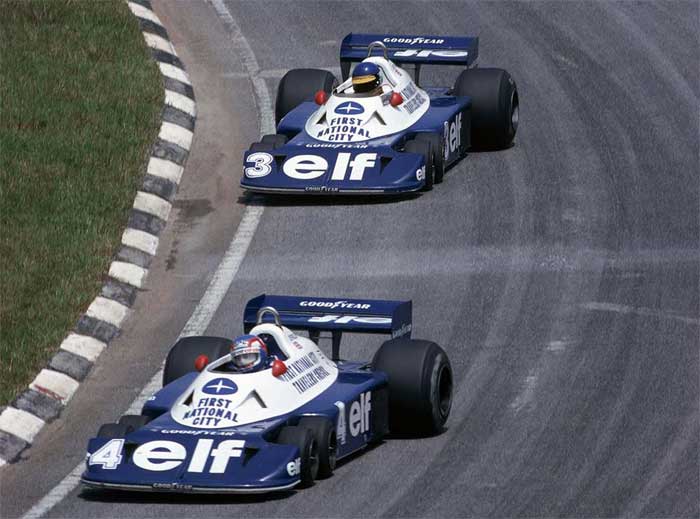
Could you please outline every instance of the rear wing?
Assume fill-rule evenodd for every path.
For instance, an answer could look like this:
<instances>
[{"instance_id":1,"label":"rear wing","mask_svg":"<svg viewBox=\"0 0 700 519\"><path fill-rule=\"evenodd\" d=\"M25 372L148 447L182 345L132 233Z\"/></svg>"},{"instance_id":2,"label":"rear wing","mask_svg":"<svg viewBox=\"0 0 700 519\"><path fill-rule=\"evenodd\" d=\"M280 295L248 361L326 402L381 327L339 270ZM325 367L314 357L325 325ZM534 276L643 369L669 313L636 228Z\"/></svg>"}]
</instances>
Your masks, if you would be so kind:
<instances>
[{"instance_id":1,"label":"rear wing","mask_svg":"<svg viewBox=\"0 0 700 519\"><path fill-rule=\"evenodd\" d=\"M338 360L340 340L342 332L387 334L393 338L406 336L410 337L412 326L412 301L370 300L283 296L263 294L248 301L244 311L244 328L247 332L259 322L275 322L275 315L260 311L269 306L279 313L279 323L291 329L308 331L311 339L317 341L322 331L332 332L333 346L333 360Z\"/></svg>"},{"instance_id":2,"label":"rear wing","mask_svg":"<svg viewBox=\"0 0 700 519\"><path fill-rule=\"evenodd\" d=\"M371 44L377 42L382 44L387 48L386 57L395 63L411 63L416 65L416 81L418 78L420 65L425 64L456 65L468 67L475 63L478 57L478 37L456 37L448 36L373 34L350 33L342 41L340 52L341 69L344 81L349 77L351 63L361 61L367 57ZM372 54L384 51L380 46L372 47Z\"/></svg>"}]
</instances>

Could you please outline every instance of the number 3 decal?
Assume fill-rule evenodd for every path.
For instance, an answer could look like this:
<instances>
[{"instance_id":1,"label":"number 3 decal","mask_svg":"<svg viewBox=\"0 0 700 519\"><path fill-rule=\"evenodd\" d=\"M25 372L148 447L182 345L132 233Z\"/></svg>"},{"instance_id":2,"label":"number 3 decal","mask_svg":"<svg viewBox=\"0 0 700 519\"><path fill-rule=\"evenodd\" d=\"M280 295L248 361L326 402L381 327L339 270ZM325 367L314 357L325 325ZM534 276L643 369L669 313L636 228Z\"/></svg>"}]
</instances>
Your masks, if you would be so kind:
<instances>
[{"instance_id":1,"label":"number 3 decal","mask_svg":"<svg viewBox=\"0 0 700 519\"><path fill-rule=\"evenodd\" d=\"M263 177L269 174L273 170L270 166L274 158L269 153L261 152L256 152L249 155L246 160L246 164L254 164L253 166L244 168L244 173L247 178L256 178Z\"/></svg>"}]
</instances>

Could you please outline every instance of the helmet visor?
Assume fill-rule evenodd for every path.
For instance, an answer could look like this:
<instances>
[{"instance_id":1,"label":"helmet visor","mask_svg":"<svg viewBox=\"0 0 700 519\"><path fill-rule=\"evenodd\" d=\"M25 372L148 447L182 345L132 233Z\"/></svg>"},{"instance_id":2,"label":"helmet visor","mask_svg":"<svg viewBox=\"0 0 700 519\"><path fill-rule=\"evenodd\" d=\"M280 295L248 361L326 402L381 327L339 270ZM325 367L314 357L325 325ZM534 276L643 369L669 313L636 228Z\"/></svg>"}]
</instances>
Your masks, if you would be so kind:
<instances>
[{"instance_id":1,"label":"helmet visor","mask_svg":"<svg viewBox=\"0 0 700 519\"><path fill-rule=\"evenodd\" d=\"M256 364L260 358L260 353L258 349L248 348L243 350L232 353L232 361L234 365L240 368L246 368L252 366Z\"/></svg>"}]
</instances>

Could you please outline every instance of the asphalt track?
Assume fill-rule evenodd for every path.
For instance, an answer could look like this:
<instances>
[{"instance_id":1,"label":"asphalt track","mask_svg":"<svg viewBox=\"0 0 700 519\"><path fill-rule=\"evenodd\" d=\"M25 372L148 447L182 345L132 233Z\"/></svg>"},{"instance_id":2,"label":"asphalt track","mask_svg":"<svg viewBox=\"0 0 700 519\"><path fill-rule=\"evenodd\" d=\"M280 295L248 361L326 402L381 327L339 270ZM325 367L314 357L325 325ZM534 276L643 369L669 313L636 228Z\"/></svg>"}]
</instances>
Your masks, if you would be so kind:
<instances>
[{"instance_id":1,"label":"asphalt track","mask_svg":"<svg viewBox=\"0 0 700 519\"><path fill-rule=\"evenodd\" d=\"M414 299L414 336L435 339L449 352L456 378L456 395L447 433L424 440L391 440L338 467L334 476L304 491L267 498L212 498L74 491L47 513L49 517L352 517L359 516L426 517L479 516L502 517L698 517L700 513L699 450L700 302L698 99L700 95L699 3L402 3L225 3L260 66L251 83L250 66L233 56L237 41L210 4L158 4L173 36L191 47L182 53L195 81L213 62L222 68L212 85L237 89L229 97L236 120L221 122L205 110L199 126L230 129L231 147L200 135L198 145L235 178L241 165L234 155L259 135L255 81L264 80L273 94L279 77L288 67L337 67L338 42L349 30L423 34L478 34L481 38L480 64L507 68L517 80L521 102L521 123L515 147L500 153L474 153L447 174L444 183L422 197L381 202L235 198L224 188L229 206L208 201L227 214L212 231L201 228L209 206L195 195L200 186L191 184L180 194L182 219L171 232L180 278L155 275L151 283L164 282L178 295L183 283L190 296L164 320L164 310L147 296L133 336L149 335L147 354L136 347L108 353L66 415L41 437L26 461L8 469L2 488L3 516L19 516L79 462L85 439L103 421L115 419L150 377L196 301L236 228L223 225L249 204L264 204L265 210L242 265L208 329L209 334L237 335L245 300L262 292L357 297ZM348 358L368 358L379 343L351 337L342 349ZM209 254L191 244L210 237ZM99 390L99 376L110 382L110 391ZM450 82L454 72L432 78Z\"/></svg>"}]
</instances>

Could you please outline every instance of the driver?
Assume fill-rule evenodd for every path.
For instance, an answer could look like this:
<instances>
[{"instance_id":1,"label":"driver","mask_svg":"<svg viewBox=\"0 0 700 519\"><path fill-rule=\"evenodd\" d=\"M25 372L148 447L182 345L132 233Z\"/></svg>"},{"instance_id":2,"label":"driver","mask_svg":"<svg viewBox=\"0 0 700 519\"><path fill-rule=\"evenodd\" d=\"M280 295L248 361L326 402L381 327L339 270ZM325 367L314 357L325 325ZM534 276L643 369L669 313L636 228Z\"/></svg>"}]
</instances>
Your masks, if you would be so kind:
<instances>
[{"instance_id":1,"label":"driver","mask_svg":"<svg viewBox=\"0 0 700 519\"><path fill-rule=\"evenodd\" d=\"M352 73L352 85L355 93L360 94L377 95L382 93L379 67L375 64L371 62L360 62L354 69Z\"/></svg>"},{"instance_id":2,"label":"driver","mask_svg":"<svg viewBox=\"0 0 700 519\"><path fill-rule=\"evenodd\" d=\"M233 344L230 349L230 355L231 359L229 366L235 371L242 373L254 372L263 370L268 367L269 361L273 360L268 354L266 343L260 337L253 335L242 335L233 340Z\"/></svg>"}]
</instances>

